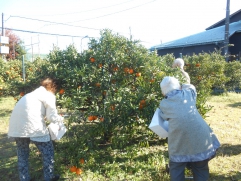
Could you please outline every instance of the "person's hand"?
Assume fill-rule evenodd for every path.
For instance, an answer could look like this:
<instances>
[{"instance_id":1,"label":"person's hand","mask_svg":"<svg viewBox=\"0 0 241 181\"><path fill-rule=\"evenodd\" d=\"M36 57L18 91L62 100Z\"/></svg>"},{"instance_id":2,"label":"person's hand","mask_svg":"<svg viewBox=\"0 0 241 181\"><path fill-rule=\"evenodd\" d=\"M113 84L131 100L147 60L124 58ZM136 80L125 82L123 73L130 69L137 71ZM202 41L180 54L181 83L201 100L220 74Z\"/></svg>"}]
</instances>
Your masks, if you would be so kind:
<instances>
[{"instance_id":1,"label":"person's hand","mask_svg":"<svg viewBox=\"0 0 241 181\"><path fill-rule=\"evenodd\" d=\"M180 58L176 58L178 59L175 59L172 65L173 68L180 67L178 68L183 69L184 65L184 60Z\"/></svg>"}]
</instances>

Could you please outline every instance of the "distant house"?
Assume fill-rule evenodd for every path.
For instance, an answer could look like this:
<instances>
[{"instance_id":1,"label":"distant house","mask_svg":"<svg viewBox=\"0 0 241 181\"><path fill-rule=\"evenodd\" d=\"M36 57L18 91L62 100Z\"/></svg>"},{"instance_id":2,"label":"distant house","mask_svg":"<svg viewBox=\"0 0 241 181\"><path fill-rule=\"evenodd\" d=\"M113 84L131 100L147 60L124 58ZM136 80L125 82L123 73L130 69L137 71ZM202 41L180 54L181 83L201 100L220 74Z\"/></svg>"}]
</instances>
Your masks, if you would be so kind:
<instances>
[{"instance_id":1,"label":"distant house","mask_svg":"<svg viewBox=\"0 0 241 181\"><path fill-rule=\"evenodd\" d=\"M173 54L176 58L180 56L180 52L183 55L190 55L205 52L209 53L215 51L215 49L223 50L224 43L225 23L225 19L222 20L207 28L206 31L196 34L179 39L169 42L154 46L149 49L153 50L157 50L158 55ZM235 45L229 47L229 52L230 56L230 60L236 59L240 60L241 54L241 10L240 10L230 15L229 34L229 44Z\"/></svg>"}]
</instances>

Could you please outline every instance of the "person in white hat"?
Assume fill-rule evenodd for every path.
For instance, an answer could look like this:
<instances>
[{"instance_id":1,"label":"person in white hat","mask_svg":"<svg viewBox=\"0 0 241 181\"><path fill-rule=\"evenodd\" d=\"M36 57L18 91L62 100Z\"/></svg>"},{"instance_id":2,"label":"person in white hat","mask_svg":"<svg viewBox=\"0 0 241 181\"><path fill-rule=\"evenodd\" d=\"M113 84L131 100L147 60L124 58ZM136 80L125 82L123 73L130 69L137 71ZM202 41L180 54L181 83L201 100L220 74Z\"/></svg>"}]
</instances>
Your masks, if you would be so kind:
<instances>
[{"instance_id":1,"label":"person in white hat","mask_svg":"<svg viewBox=\"0 0 241 181\"><path fill-rule=\"evenodd\" d=\"M160 115L163 120L169 121L168 140L169 166L171 181L185 181L185 176L184 172L187 165L190 165L193 173L194 181L207 181L209 177L209 168L208 164L209 160L215 156L217 149L221 146L217 138L211 129L202 117L198 111L196 107L196 101L197 95L195 87L190 83L190 79L188 73L183 70L183 63L174 63L174 67L178 67L181 71L186 79L186 84L180 84L178 79L174 77L164 77L160 84L161 90L164 97L161 101L159 107L161 111Z\"/></svg>"}]
</instances>

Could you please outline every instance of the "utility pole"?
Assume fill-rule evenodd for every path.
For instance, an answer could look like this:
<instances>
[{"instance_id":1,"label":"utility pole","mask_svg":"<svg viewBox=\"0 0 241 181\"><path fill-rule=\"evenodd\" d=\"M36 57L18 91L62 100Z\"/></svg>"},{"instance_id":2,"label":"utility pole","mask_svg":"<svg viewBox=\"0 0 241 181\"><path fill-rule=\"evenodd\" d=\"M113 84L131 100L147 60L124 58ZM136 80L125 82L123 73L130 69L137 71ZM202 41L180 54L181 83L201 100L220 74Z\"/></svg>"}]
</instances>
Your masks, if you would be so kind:
<instances>
[{"instance_id":1,"label":"utility pole","mask_svg":"<svg viewBox=\"0 0 241 181\"><path fill-rule=\"evenodd\" d=\"M229 47L229 23L230 7L230 0L227 0L226 12L225 27L224 43L224 55L227 62L228 62L229 58L228 45Z\"/></svg>"},{"instance_id":2,"label":"utility pole","mask_svg":"<svg viewBox=\"0 0 241 181\"><path fill-rule=\"evenodd\" d=\"M2 36L5 36L4 29L4 14L2 12Z\"/></svg>"},{"instance_id":3,"label":"utility pole","mask_svg":"<svg viewBox=\"0 0 241 181\"><path fill-rule=\"evenodd\" d=\"M31 36L31 41L32 53L32 63L34 59L33 56L33 45L32 38Z\"/></svg>"},{"instance_id":4,"label":"utility pole","mask_svg":"<svg viewBox=\"0 0 241 181\"><path fill-rule=\"evenodd\" d=\"M2 36L5 36L4 31L4 14L2 12ZM2 56L3 61L5 57L3 53Z\"/></svg>"}]
</instances>

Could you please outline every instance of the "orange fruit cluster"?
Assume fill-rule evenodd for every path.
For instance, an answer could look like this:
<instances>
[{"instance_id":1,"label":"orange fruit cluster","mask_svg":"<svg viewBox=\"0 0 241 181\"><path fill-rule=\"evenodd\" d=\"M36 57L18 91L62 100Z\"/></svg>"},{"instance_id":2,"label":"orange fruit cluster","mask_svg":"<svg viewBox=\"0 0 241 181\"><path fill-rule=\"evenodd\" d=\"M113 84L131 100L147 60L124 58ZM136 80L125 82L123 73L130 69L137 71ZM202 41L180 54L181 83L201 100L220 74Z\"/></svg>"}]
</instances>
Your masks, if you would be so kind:
<instances>
[{"instance_id":1,"label":"orange fruit cluster","mask_svg":"<svg viewBox=\"0 0 241 181\"><path fill-rule=\"evenodd\" d=\"M146 106L146 101L145 100L141 100L139 106L140 111L142 109Z\"/></svg>"},{"instance_id":2,"label":"orange fruit cluster","mask_svg":"<svg viewBox=\"0 0 241 181\"><path fill-rule=\"evenodd\" d=\"M71 166L70 169L71 174L72 173L77 173L75 174L79 175L83 173L82 169L78 168L75 166Z\"/></svg>"},{"instance_id":3,"label":"orange fruit cluster","mask_svg":"<svg viewBox=\"0 0 241 181\"><path fill-rule=\"evenodd\" d=\"M97 119L99 117L92 115L91 114L88 118L89 121L93 121Z\"/></svg>"},{"instance_id":4,"label":"orange fruit cluster","mask_svg":"<svg viewBox=\"0 0 241 181\"><path fill-rule=\"evenodd\" d=\"M126 67L124 69L125 74L126 73L133 74L134 73L134 69Z\"/></svg>"}]
</instances>

